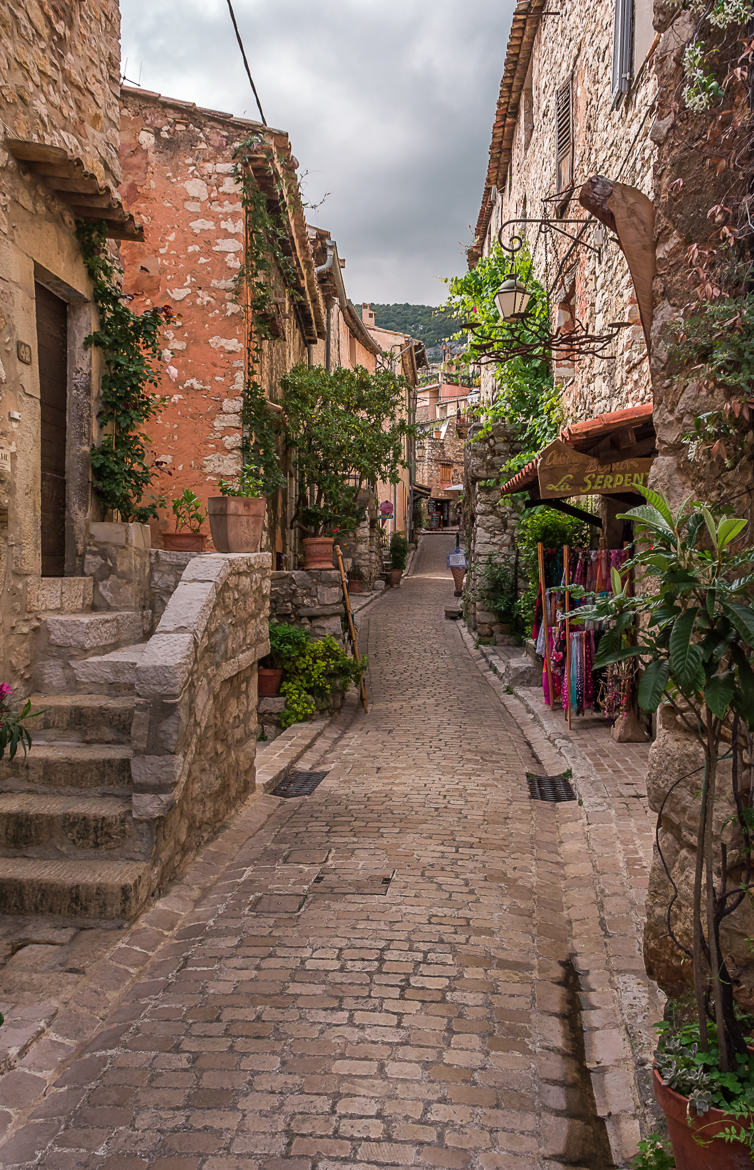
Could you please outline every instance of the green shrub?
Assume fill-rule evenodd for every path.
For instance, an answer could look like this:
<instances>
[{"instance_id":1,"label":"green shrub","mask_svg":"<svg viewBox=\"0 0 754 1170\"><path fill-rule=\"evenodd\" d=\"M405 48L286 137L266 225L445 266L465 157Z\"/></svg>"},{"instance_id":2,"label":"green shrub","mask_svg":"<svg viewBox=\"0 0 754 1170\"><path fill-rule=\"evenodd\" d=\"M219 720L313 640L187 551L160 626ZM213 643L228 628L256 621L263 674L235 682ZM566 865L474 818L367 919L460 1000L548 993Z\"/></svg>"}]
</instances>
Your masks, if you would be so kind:
<instances>
[{"instance_id":1,"label":"green shrub","mask_svg":"<svg viewBox=\"0 0 754 1170\"><path fill-rule=\"evenodd\" d=\"M302 652L311 639L310 633L307 629L290 624L271 621L269 627L270 655L268 656L274 668L287 670Z\"/></svg>"},{"instance_id":2,"label":"green shrub","mask_svg":"<svg viewBox=\"0 0 754 1170\"><path fill-rule=\"evenodd\" d=\"M391 537L389 546L391 563L391 569L396 570L404 570L406 566L408 554L408 543L405 534L401 532L394 532Z\"/></svg>"},{"instance_id":3,"label":"green shrub","mask_svg":"<svg viewBox=\"0 0 754 1170\"><path fill-rule=\"evenodd\" d=\"M287 700L281 719L281 727L286 728L297 722L306 721L318 710L331 707L334 689L347 689L352 685L358 683L367 666L367 659L363 657L358 665L341 647L334 637L329 636L317 641L309 640L294 659L286 667L287 678L280 690Z\"/></svg>"},{"instance_id":4,"label":"green shrub","mask_svg":"<svg viewBox=\"0 0 754 1170\"><path fill-rule=\"evenodd\" d=\"M514 623L516 616L517 594L517 578L515 554L497 555L493 554L480 564L476 577L475 598L486 609L494 613L499 622Z\"/></svg>"}]
</instances>

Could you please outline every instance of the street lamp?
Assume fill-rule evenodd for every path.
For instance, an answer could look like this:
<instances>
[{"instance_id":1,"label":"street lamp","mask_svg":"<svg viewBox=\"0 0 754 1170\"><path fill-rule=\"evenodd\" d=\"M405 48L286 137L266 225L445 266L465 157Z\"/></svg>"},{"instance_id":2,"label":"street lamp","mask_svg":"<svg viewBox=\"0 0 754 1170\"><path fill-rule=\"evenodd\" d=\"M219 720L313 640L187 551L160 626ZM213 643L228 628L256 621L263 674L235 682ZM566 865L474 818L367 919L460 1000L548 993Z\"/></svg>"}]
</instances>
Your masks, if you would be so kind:
<instances>
[{"instance_id":1,"label":"street lamp","mask_svg":"<svg viewBox=\"0 0 754 1170\"><path fill-rule=\"evenodd\" d=\"M499 315L503 321L519 321L524 319L529 307L531 296L526 287L517 276L512 276L503 282L498 289L494 298Z\"/></svg>"}]
</instances>

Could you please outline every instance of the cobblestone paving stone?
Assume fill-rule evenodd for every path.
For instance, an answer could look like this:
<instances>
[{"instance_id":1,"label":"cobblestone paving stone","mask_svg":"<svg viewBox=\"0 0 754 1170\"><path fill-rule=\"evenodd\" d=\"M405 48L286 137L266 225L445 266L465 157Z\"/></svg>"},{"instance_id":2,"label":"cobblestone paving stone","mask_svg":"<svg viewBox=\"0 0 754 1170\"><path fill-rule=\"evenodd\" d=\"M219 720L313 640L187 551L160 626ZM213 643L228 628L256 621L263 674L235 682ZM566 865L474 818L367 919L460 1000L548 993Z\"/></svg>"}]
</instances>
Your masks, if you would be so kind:
<instances>
[{"instance_id":1,"label":"cobblestone paving stone","mask_svg":"<svg viewBox=\"0 0 754 1170\"><path fill-rule=\"evenodd\" d=\"M91 1042L75 1056L31 1117L0 1146L0 1164L59 1170L211 1170L441 1167L489 1170L555 1170L563 1165L603 1168L609 1163L596 1145L569 1030L566 967L570 927L564 907L564 869L553 806L530 801L524 775L539 763L443 615L451 582L443 565L450 541L438 536L425 541L414 574L381 602L369 625L371 713L358 716L338 741L315 745L296 767L330 769L311 797L283 801L257 834L245 840L175 935L156 949L152 961Z\"/></svg>"}]
</instances>

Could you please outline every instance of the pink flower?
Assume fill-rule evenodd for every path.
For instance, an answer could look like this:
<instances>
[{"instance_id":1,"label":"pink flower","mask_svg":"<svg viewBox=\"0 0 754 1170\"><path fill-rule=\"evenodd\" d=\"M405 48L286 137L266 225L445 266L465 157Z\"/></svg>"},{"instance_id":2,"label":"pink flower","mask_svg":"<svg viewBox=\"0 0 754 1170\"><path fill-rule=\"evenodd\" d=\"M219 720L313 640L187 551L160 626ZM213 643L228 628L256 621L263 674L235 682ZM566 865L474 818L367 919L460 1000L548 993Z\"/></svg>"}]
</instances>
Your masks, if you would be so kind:
<instances>
[{"instance_id":1,"label":"pink flower","mask_svg":"<svg viewBox=\"0 0 754 1170\"><path fill-rule=\"evenodd\" d=\"M0 684L0 702L3 702L13 694L13 690L8 683L4 682Z\"/></svg>"}]
</instances>

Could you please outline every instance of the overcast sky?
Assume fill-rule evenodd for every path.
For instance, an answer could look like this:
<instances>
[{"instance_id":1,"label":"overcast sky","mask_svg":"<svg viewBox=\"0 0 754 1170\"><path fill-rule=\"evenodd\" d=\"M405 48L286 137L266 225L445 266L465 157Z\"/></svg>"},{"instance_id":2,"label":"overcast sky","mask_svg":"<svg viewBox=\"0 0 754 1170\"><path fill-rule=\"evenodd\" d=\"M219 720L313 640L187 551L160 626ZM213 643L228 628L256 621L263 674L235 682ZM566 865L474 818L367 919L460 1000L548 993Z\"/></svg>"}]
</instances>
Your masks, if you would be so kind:
<instances>
[{"instance_id":1,"label":"overcast sky","mask_svg":"<svg viewBox=\"0 0 754 1170\"><path fill-rule=\"evenodd\" d=\"M304 193L313 204L330 192L323 207L309 212L310 221L331 231L346 262L346 288L353 301L441 303L446 291L438 278L465 271L464 247L470 242L481 200L493 118L514 0L234 0L234 7L268 124L289 133L294 153L307 173ZM122 63L129 79L167 95L253 119L257 113L224 0L122 0Z\"/></svg>"}]
</instances>

